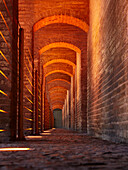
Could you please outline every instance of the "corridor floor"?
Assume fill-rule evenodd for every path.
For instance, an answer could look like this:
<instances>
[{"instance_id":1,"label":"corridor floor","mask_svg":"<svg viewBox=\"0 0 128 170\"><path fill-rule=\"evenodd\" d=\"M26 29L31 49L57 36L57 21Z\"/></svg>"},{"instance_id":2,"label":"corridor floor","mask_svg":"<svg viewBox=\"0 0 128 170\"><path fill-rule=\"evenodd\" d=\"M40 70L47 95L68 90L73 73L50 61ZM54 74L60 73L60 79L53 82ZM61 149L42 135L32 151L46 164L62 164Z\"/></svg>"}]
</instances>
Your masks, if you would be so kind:
<instances>
[{"instance_id":1,"label":"corridor floor","mask_svg":"<svg viewBox=\"0 0 128 170\"><path fill-rule=\"evenodd\" d=\"M115 169L128 170L128 145L124 144L116 144L112 143L88 136L85 134L70 131L63 129L52 129L45 132L39 136L32 136L26 137L26 141L18 142L20 141L3 144L0 144L0 148L9 148L13 147L20 148L30 148L30 150L20 151L0 151L0 170L6 170L10 169L13 170L42 169L51 170L53 169L58 170L69 169L67 170L82 169L87 170L96 169L101 170L108 169L112 170Z\"/></svg>"}]
</instances>

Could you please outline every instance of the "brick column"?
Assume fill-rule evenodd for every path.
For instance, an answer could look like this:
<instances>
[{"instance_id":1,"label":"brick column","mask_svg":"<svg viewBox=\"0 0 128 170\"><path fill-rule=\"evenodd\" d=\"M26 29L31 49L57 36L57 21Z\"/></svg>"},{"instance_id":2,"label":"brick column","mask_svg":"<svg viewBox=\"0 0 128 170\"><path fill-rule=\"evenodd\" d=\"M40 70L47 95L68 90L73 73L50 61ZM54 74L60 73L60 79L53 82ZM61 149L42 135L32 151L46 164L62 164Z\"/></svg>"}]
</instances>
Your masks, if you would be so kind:
<instances>
[{"instance_id":1,"label":"brick column","mask_svg":"<svg viewBox=\"0 0 128 170\"><path fill-rule=\"evenodd\" d=\"M71 91L70 100L71 104L70 111L71 115L70 119L71 125L71 129L73 129L73 124L74 114L73 101L73 77L71 77Z\"/></svg>"},{"instance_id":2,"label":"brick column","mask_svg":"<svg viewBox=\"0 0 128 170\"><path fill-rule=\"evenodd\" d=\"M19 33L20 31L19 42L19 105L18 120L18 136L19 140L23 140L24 139L23 128L23 88L24 72L24 29L20 28Z\"/></svg>"},{"instance_id":3,"label":"brick column","mask_svg":"<svg viewBox=\"0 0 128 170\"><path fill-rule=\"evenodd\" d=\"M44 104L45 102L44 111L44 130L46 130L50 128L50 116L49 103L47 98L47 94L45 92L45 100Z\"/></svg>"},{"instance_id":4,"label":"brick column","mask_svg":"<svg viewBox=\"0 0 128 170\"><path fill-rule=\"evenodd\" d=\"M74 130L78 129L76 128L77 126L77 67L75 70L75 78L74 83L75 81L74 85L75 83L75 93L74 91L75 95L74 97L75 101L74 100L75 105L74 118Z\"/></svg>"},{"instance_id":5,"label":"brick column","mask_svg":"<svg viewBox=\"0 0 128 170\"><path fill-rule=\"evenodd\" d=\"M12 56L13 56L12 61L12 77L11 81L12 79L11 94L11 112L10 116L11 120L10 120L11 136L11 140L15 140L16 139L16 135L17 131L16 133L17 125L16 127L17 115L17 89L16 91L17 87L17 59L18 61L17 54L17 50L18 34L18 23L17 25L18 19L18 0L13 0L13 18L12 29L12 33L14 40L12 38L12 47L13 51Z\"/></svg>"},{"instance_id":6,"label":"brick column","mask_svg":"<svg viewBox=\"0 0 128 170\"><path fill-rule=\"evenodd\" d=\"M67 106L67 110L66 113L67 111L66 116L66 122L68 130L69 128L69 113L70 109L69 102L69 90L67 90L67 97L66 102Z\"/></svg>"},{"instance_id":7,"label":"brick column","mask_svg":"<svg viewBox=\"0 0 128 170\"><path fill-rule=\"evenodd\" d=\"M75 73L74 71L73 78L73 130L75 130Z\"/></svg>"},{"instance_id":8,"label":"brick column","mask_svg":"<svg viewBox=\"0 0 128 170\"><path fill-rule=\"evenodd\" d=\"M81 132L82 120L82 116L81 113L82 115L81 110L81 98L82 100L81 95L81 56L78 52L77 55L77 128L76 126L77 130L80 130Z\"/></svg>"},{"instance_id":9,"label":"brick column","mask_svg":"<svg viewBox=\"0 0 128 170\"><path fill-rule=\"evenodd\" d=\"M67 100L65 98L65 115L64 113L65 117L65 120L64 118L65 124L65 129L66 127L66 122L67 110Z\"/></svg>"}]
</instances>

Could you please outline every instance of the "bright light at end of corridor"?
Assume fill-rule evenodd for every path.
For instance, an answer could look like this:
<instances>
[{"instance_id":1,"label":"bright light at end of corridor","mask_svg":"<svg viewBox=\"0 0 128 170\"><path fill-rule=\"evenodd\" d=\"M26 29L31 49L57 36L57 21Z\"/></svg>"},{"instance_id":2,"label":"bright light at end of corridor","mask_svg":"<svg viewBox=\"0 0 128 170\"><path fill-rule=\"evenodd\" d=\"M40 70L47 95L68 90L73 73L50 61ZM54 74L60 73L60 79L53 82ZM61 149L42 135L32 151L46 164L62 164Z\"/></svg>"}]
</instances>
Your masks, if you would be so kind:
<instances>
[{"instance_id":1,"label":"bright light at end of corridor","mask_svg":"<svg viewBox=\"0 0 128 170\"><path fill-rule=\"evenodd\" d=\"M21 151L32 150L30 148L0 148L0 151Z\"/></svg>"}]
</instances>

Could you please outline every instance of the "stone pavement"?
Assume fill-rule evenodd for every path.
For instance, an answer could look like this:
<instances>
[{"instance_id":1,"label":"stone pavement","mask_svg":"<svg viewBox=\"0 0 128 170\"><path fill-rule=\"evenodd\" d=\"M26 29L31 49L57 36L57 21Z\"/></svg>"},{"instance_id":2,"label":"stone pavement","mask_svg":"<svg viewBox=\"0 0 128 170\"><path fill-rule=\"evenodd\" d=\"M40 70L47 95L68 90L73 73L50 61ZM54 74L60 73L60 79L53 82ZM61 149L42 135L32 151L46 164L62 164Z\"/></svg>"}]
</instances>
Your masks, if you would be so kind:
<instances>
[{"instance_id":1,"label":"stone pavement","mask_svg":"<svg viewBox=\"0 0 128 170\"><path fill-rule=\"evenodd\" d=\"M128 170L128 144L117 144L102 140L88 136L85 134L70 131L63 129L52 129L45 132L39 136L32 136L26 137L26 141L18 142L20 141L3 144L0 144L0 148L10 147L23 148L30 148L30 150L22 151L0 151L0 170L23 170L32 169L37 170L35 169L52 170L77 170L81 169L86 170L90 170L94 169L101 170L108 169L112 170L115 169Z\"/></svg>"}]
</instances>

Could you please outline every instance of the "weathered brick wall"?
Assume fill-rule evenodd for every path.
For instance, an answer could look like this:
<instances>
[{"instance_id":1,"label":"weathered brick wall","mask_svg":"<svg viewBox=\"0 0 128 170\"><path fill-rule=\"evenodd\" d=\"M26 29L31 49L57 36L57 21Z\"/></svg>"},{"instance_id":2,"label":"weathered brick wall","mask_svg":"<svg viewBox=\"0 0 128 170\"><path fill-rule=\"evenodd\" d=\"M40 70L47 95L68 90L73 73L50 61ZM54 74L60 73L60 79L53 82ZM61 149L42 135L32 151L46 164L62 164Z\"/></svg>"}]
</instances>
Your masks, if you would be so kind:
<instances>
[{"instance_id":1,"label":"weathered brick wall","mask_svg":"<svg viewBox=\"0 0 128 170\"><path fill-rule=\"evenodd\" d=\"M101 137L104 139L110 140L118 142L128 142L128 14L128 4L127 0L108 0L104 1L100 0L90 0L90 26L88 40L88 133L95 136Z\"/></svg>"},{"instance_id":2,"label":"weathered brick wall","mask_svg":"<svg viewBox=\"0 0 128 170\"><path fill-rule=\"evenodd\" d=\"M11 88L11 68L9 64L7 62L4 57L8 58L7 59L10 63L11 65L12 53L11 48L10 50L2 37L3 36L6 40L9 46L11 47L12 39L11 35L12 34L12 26L12 22L8 14L4 4L3 1L0 1L0 34L0 71L2 71L9 80L8 80L0 73L0 142L9 140L10 138L10 106ZM6 0L7 6L12 17L12 4L8 3L11 1L7 0ZM2 20L2 16L3 16L7 24L10 31L8 30L3 19ZM1 92L3 92L7 94L8 95L5 95L2 93ZM5 113L4 114L1 110L5 111ZM1 131L4 130L6 131Z\"/></svg>"}]
</instances>

